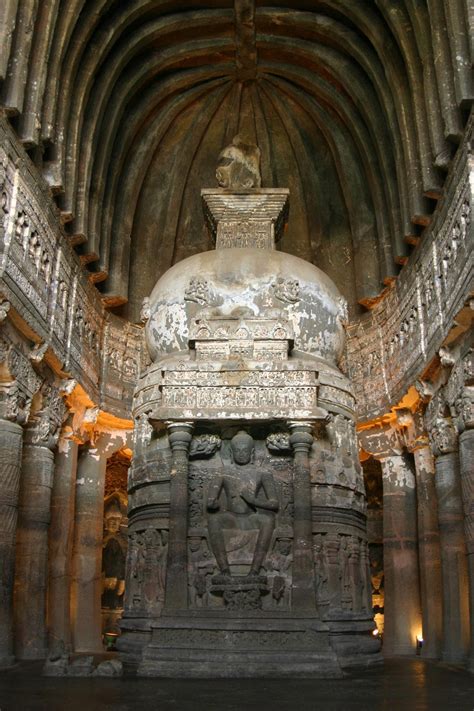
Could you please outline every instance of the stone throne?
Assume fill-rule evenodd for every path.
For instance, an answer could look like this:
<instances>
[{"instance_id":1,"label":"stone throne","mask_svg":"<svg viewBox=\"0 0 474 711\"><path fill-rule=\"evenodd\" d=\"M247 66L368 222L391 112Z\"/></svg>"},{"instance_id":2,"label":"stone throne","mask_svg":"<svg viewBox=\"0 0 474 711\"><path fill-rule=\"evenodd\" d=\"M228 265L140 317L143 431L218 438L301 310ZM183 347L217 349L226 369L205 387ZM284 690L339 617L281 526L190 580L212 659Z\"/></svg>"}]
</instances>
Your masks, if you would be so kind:
<instances>
[{"instance_id":1,"label":"stone throne","mask_svg":"<svg viewBox=\"0 0 474 711\"><path fill-rule=\"evenodd\" d=\"M313 265L275 249L288 216L289 190L260 188L259 150L237 139L221 153L217 174L220 188L201 191L205 215L217 249L198 254L175 265L158 282L143 307L150 364L141 377L134 397L135 447L129 478L129 537L125 610L119 647L126 662L137 666L139 676L341 676L345 669L380 662L379 643L374 637L366 533L365 497L354 429L354 399L350 383L338 366L344 347L345 303L330 279Z\"/></svg>"}]
</instances>

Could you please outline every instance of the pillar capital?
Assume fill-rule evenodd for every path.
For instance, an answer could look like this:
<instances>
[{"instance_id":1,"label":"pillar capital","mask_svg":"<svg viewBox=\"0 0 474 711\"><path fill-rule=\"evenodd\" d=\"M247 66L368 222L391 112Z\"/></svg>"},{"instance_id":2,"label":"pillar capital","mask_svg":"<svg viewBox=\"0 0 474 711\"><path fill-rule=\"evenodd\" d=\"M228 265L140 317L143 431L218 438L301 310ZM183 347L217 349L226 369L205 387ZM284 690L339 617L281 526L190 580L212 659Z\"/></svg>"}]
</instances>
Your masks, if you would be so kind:
<instances>
[{"instance_id":1,"label":"pillar capital","mask_svg":"<svg viewBox=\"0 0 474 711\"><path fill-rule=\"evenodd\" d=\"M3 328L0 337L0 364L2 371L0 386L0 418L23 425L28 419L33 398L40 388L43 380L33 368L28 354L9 338L8 334Z\"/></svg>"},{"instance_id":2,"label":"pillar capital","mask_svg":"<svg viewBox=\"0 0 474 711\"><path fill-rule=\"evenodd\" d=\"M412 453L416 451L430 446L429 437L426 429L422 411L417 409L414 413L408 409L401 409L396 411L397 421L397 425L402 439L408 451Z\"/></svg>"},{"instance_id":3,"label":"pillar capital","mask_svg":"<svg viewBox=\"0 0 474 711\"><path fill-rule=\"evenodd\" d=\"M188 452L192 437L194 427L194 423L190 422L182 422L168 421L167 423L169 441L172 451L175 452L179 451Z\"/></svg>"},{"instance_id":4,"label":"pillar capital","mask_svg":"<svg viewBox=\"0 0 474 711\"><path fill-rule=\"evenodd\" d=\"M309 452L313 443L312 423L308 422L288 422L288 425L290 432L289 442L295 452Z\"/></svg>"},{"instance_id":5,"label":"pillar capital","mask_svg":"<svg viewBox=\"0 0 474 711\"><path fill-rule=\"evenodd\" d=\"M426 410L424 419L433 453L436 456L451 453L457 451L457 441L458 437L445 395L444 389L440 389L433 397L429 403Z\"/></svg>"},{"instance_id":6,"label":"pillar capital","mask_svg":"<svg viewBox=\"0 0 474 711\"><path fill-rule=\"evenodd\" d=\"M396 422L374 428L359 430L358 435L359 443L362 449L376 459L383 460L393 456L399 456L403 453L404 445L403 439L401 436L400 430L397 426Z\"/></svg>"},{"instance_id":7,"label":"pillar capital","mask_svg":"<svg viewBox=\"0 0 474 711\"><path fill-rule=\"evenodd\" d=\"M25 430L25 444L45 447L51 450L55 449L59 438L61 427L67 415L67 411L60 390L52 384L44 383L37 395L33 404L33 410L31 414Z\"/></svg>"}]
</instances>

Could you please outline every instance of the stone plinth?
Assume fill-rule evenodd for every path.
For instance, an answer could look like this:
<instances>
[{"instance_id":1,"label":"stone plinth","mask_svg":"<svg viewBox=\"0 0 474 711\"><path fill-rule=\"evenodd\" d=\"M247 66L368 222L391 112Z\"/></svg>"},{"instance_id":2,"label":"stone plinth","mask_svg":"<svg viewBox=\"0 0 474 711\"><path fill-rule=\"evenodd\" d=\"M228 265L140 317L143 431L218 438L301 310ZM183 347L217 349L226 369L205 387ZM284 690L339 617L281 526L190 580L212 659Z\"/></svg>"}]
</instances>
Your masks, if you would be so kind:
<instances>
[{"instance_id":1,"label":"stone plinth","mask_svg":"<svg viewBox=\"0 0 474 711\"><path fill-rule=\"evenodd\" d=\"M153 625L152 638L144 653L138 672L140 676L223 678L261 677L314 678L340 678L343 674L336 655L330 643L328 626L313 618L289 619L259 616L252 617L188 617L162 618Z\"/></svg>"}]
</instances>

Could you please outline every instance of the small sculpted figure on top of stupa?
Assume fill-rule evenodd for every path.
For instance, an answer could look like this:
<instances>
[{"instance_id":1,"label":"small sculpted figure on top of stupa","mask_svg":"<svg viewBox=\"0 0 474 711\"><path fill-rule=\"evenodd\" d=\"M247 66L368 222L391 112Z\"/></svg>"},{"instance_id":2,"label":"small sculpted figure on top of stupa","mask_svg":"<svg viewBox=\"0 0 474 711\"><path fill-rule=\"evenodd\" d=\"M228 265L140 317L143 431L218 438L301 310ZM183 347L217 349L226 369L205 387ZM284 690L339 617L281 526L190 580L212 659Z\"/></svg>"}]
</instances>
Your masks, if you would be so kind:
<instances>
[{"instance_id":1,"label":"small sculpted figure on top of stupa","mask_svg":"<svg viewBox=\"0 0 474 711\"><path fill-rule=\"evenodd\" d=\"M259 147L253 144L245 143L239 136L235 136L231 144L222 150L219 156L216 172L216 177L220 187L237 191L261 187L260 160L261 153Z\"/></svg>"}]
</instances>

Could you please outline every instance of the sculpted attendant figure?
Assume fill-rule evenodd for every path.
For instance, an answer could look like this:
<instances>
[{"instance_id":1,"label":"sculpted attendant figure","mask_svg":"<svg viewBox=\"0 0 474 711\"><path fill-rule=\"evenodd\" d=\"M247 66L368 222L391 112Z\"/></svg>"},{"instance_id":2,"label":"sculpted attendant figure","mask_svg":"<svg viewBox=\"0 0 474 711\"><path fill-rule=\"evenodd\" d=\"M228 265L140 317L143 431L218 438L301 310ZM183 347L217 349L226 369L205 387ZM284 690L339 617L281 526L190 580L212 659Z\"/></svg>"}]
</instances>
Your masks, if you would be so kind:
<instances>
[{"instance_id":1,"label":"sculpted attendant figure","mask_svg":"<svg viewBox=\"0 0 474 711\"><path fill-rule=\"evenodd\" d=\"M215 479L209 489L207 507L209 513L208 526L210 543L221 573L231 575L225 545L224 530L229 529L250 530L259 529L258 537L249 575L258 575L269 549L275 524L275 514L278 510L279 504L274 479L270 472L261 471L253 464L254 446L253 438L244 431L239 431L230 442L233 462L233 466L221 476Z\"/></svg>"}]
</instances>

